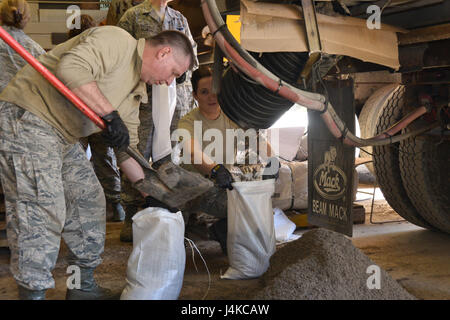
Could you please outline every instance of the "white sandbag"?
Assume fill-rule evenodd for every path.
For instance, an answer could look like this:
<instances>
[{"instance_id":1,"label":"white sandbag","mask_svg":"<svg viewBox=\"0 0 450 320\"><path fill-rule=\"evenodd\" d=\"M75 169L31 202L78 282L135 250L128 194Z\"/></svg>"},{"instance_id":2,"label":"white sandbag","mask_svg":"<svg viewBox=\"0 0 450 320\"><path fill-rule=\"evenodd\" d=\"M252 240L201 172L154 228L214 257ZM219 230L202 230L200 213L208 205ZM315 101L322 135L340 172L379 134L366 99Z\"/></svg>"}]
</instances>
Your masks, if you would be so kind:
<instances>
[{"instance_id":1,"label":"white sandbag","mask_svg":"<svg viewBox=\"0 0 450 320\"><path fill-rule=\"evenodd\" d=\"M174 80L169 86L165 85L152 85L152 117L154 125L154 134L152 142L152 161L155 162L163 158L171 153L172 148L170 128L176 105L176 100L177 96L176 89L176 81Z\"/></svg>"},{"instance_id":2,"label":"white sandbag","mask_svg":"<svg viewBox=\"0 0 450 320\"><path fill-rule=\"evenodd\" d=\"M275 190L272 199L272 206L275 208L279 208L283 210L291 209L293 203L292 194L293 187L292 174L291 170L286 161L280 161L279 177L275 180Z\"/></svg>"},{"instance_id":3,"label":"white sandbag","mask_svg":"<svg viewBox=\"0 0 450 320\"><path fill-rule=\"evenodd\" d=\"M288 163L292 173L293 187L292 193L293 195L293 200L292 209L303 209L308 208L308 161L299 162L297 161L293 161Z\"/></svg>"},{"instance_id":4,"label":"white sandbag","mask_svg":"<svg viewBox=\"0 0 450 320\"><path fill-rule=\"evenodd\" d=\"M128 263L126 280L127 284L121 295L121 300L173 300L178 298L182 286L184 274L186 256L184 242L184 237L185 225L181 212L174 213L162 208L146 208L136 214L133 218L133 249L129 258Z\"/></svg>"},{"instance_id":5,"label":"white sandbag","mask_svg":"<svg viewBox=\"0 0 450 320\"><path fill-rule=\"evenodd\" d=\"M233 190L227 190L228 200L228 223L227 250L230 267L221 278L226 279L247 279L259 277L268 269L270 257L275 252L275 233L271 197L274 191L274 178L269 180L237 182L233 183Z\"/></svg>"},{"instance_id":6,"label":"white sandbag","mask_svg":"<svg viewBox=\"0 0 450 320\"><path fill-rule=\"evenodd\" d=\"M285 242L290 240L296 228L296 227L295 223L290 220L289 219L280 208L274 208L273 213L274 211L274 225L276 237L276 241L279 242Z\"/></svg>"},{"instance_id":7,"label":"white sandbag","mask_svg":"<svg viewBox=\"0 0 450 320\"><path fill-rule=\"evenodd\" d=\"M295 155L295 160L302 161L303 161L307 160L308 156L308 151L307 134L306 134L301 137L299 146L297 152L296 157Z\"/></svg>"}]
</instances>

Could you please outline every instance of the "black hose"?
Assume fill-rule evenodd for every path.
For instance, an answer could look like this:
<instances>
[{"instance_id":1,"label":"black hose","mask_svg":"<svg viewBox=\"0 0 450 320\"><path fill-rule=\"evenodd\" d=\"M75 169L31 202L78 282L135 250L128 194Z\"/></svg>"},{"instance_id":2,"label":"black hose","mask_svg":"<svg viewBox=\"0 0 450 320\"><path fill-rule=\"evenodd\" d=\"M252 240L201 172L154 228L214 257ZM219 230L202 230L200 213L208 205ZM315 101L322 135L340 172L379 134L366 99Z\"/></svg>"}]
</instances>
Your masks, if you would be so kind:
<instances>
[{"instance_id":1,"label":"black hose","mask_svg":"<svg viewBox=\"0 0 450 320\"><path fill-rule=\"evenodd\" d=\"M264 129L269 127L276 121L288 110L293 106L292 102L284 98L253 81L249 81L244 75L236 73L232 68L228 68L225 72L222 80L220 93L218 95L218 99L222 109L228 117L242 127L247 128ZM296 82L300 75L301 71L306 63L308 57L308 53L288 52L276 52L274 53L250 53L254 58L271 72L275 74L284 81L292 85L297 86Z\"/></svg>"}]
</instances>

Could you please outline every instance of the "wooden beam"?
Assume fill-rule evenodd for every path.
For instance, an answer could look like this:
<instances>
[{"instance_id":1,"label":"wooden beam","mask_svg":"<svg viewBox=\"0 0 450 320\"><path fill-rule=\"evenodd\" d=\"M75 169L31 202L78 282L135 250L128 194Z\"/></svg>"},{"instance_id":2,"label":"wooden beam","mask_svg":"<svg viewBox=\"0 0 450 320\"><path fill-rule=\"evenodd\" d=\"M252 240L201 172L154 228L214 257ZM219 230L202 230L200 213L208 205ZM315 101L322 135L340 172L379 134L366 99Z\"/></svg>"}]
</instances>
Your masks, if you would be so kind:
<instances>
[{"instance_id":1,"label":"wooden beam","mask_svg":"<svg viewBox=\"0 0 450 320\"><path fill-rule=\"evenodd\" d=\"M31 23L32 22L28 23L24 29L25 34L43 34L55 32L67 32L69 31L66 25L66 22L51 22Z\"/></svg>"},{"instance_id":2,"label":"wooden beam","mask_svg":"<svg viewBox=\"0 0 450 320\"><path fill-rule=\"evenodd\" d=\"M411 32L404 34L398 34L399 45L406 45L424 42L435 41L437 40L450 39L450 22L445 24L412 30Z\"/></svg>"},{"instance_id":3,"label":"wooden beam","mask_svg":"<svg viewBox=\"0 0 450 320\"><path fill-rule=\"evenodd\" d=\"M66 10L58 9L40 9L39 12L39 21L42 22L65 22L69 18L71 14L68 14ZM103 21L106 17L108 10L81 10L81 14L88 14L94 19L96 23Z\"/></svg>"},{"instance_id":4,"label":"wooden beam","mask_svg":"<svg viewBox=\"0 0 450 320\"><path fill-rule=\"evenodd\" d=\"M30 38L31 38L39 44L43 49L48 50L53 48L54 46L52 43L51 34L30 34Z\"/></svg>"}]
</instances>

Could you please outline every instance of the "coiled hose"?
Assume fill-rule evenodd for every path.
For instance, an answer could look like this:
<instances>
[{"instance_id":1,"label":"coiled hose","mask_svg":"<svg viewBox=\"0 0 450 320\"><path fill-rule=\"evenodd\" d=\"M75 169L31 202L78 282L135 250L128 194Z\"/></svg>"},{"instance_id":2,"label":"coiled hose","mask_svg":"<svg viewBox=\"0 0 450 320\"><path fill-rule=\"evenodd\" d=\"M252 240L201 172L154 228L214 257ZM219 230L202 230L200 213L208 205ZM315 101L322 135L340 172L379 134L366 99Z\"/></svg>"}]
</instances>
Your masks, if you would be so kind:
<instances>
[{"instance_id":1,"label":"coiled hose","mask_svg":"<svg viewBox=\"0 0 450 320\"><path fill-rule=\"evenodd\" d=\"M230 66L225 72L222 79L220 92L218 98L221 108L228 117L243 128L265 129L269 127L283 115L288 110L293 106L293 102L284 98L251 80L241 73L236 73ZM280 77L282 80L295 86L303 67L306 63L309 54L305 52L285 52L265 53L261 54L250 52L251 55L270 71Z\"/></svg>"},{"instance_id":2,"label":"coiled hose","mask_svg":"<svg viewBox=\"0 0 450 320\"><path fill-rule=\"evenodd\" d=\"M400 130L419 117L427 112L426 106L421 106L387 130L390 132L383 132L372 138L362 139L356 136L348 130L345 124L336 113L331 103L322 95L302 90L287 83L282 83L281 79L273 74L256 60L245 50L240 45L227 29L215 2L217 0L202 0L201 5L205 19L216 42L224 54L234 66L253 80L259 83L271 91L279 94L287 99L311 110L319 111L322 119L328 128L331 134L342 141L346 145L362 147L370 145L374 146L385 145L395 143L423 133L440 125L437 121L413 131L396 135Z\"/></svg>"}]
</instances>

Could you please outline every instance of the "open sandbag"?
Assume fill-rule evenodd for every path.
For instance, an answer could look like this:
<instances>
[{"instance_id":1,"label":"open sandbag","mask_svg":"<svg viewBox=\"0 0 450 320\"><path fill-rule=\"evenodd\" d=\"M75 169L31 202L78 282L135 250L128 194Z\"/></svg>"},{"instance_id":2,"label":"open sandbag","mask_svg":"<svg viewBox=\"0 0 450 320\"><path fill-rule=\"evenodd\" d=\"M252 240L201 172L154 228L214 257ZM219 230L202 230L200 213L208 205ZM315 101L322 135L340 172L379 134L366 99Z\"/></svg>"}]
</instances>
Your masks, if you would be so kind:
<instances>
[{"instance_id":1,"label":"open sandbag","mask_svg":"<svg viewBox=\"0 0 450 320\"><path fill-rule=\"evenodd\" d=\"M273 212L271 198L274 191L274 179L269 180L249 181L237 182L233 183L233 190L227 190L228 200L228 221L227 250L230 267L221 278L226 279L249 279L259 277L266 271L269 266L269 260L275 249L275 234Z\"/></svg>"}]
</instances>

